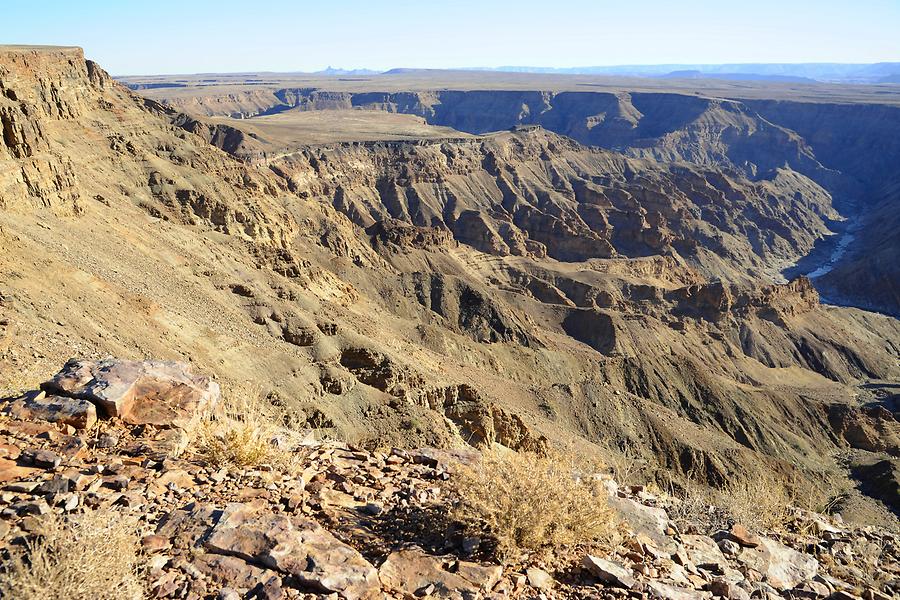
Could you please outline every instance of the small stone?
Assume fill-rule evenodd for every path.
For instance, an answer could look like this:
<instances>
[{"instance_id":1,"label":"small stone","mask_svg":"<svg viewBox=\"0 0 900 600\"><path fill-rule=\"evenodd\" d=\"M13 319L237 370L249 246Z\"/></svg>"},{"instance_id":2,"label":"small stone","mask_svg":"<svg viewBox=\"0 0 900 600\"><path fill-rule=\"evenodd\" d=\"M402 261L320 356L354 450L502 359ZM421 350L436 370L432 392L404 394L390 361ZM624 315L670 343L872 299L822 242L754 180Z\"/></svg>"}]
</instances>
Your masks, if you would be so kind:
<instances>
[{"instance_id":1,"label":"small stone","mask_svg":"<svg viewBox=\"0 0 900 600\"><path fill-rule=\"evenodd\" d=\"M709 589L714 595L719 596L727 600L750 600L750 594L735 583L724 578L720 577L714 579L710 584Z\"/></svg>"},{"instance_id":2,"label":"small stone","mask_svg":"<svg viewBox=\"0 0 900 600\"><path fill-rule=\"evenodd\" d=\"M103 484L108 487L114 490L121 491L127 489L129 482L128 477L121 475L114 475L112 476L108 476L103 478Z\"/></svg>"},{"instance_id":3,"label":"small stone","mask_svg":"<svg viewBox=\"0 0 900 600\"><path fill-rule=\"evenodd\" d=\"M39 481L18 481L7 484L3 489L15 493L25 493L30 494L43 484Z\"/></svg>"},{"instance_id":4,"label":"small stone","mask_svg":"<svg viewBox=\"0 0 900 600\"><path fill-rule=\"evenodd\" d=\"M80 496L76 493L73 493L66 495L62 501L62 506L64 511L69 512L76 509L80 503Z\"/></svg>"},{"instance_id":5,"label":"small stone","mask_svg":"<svg viewBox=\"0 0 900 600\"><path fill-rule=\"evenodd\" d=\"M741 547L738 543L730 539L724 538L718 542L719 548L724 555L730 557L735 557L740 553Z\"/></svg>"},{"instance_id":6,"label":"small stone","mask_svg":"<svg viewBox=\"0 0 900 600\"><path fill-rule=\"evenodd\" d=\"M142 549L146 552L151 553L163 551L171 547L170 540L164 536L156 534L150 534L144 536L141 540Z\"/></svg>"},{"instance_id":7,"label":"small stone","mask_svg":"<svg viewBox=\"0 0 900 600\"><path fill-rule=\"evenodd\" d=\"M274 575L264 582L260 582L257 586L248 593L247 598L262 600L281 600L284 596L281 577Z\"/></svg>"},{"instance_id":8,"label":"small stone","mask_svg":"<svg viewBox=\"0 0 900 600\"><path fill-rule=\"evenodd\" d=\"M63 477L57 476L50 480L42 483L35 489L35 492L42 495L61 494L69 492L70 484L70 480Z\"/></svg>"},{"instance_id":9,"label":"small stone","mask_svg":"<svg viewBox=\"0 0 900 600\"><path fill-rule=\"evenodd\" d=\"M118 445L119 441L119 437L113 434L108 433L104 433L97 438L96 447L100 448L105 449L113 448Z\"/></svg>"},{"instance_id":10,"label":"small stone","mask_svg":"<svg viewBox=\"0 0 900 600\"><path fill-rule=\"evenodd\" d=\"M728 532L729 538L743 547L755 548L759 546L760 542L759 538L748 531L746 527L739 523L735 523Z\"/></svg>"},{"instance_id":11,"label":"small stone","mask_svg":"<svg viewBox=\"0 0 900 600\"><path fill-rule=\"evenodd\" d=\"M43 515L50 512L50 508L46 501L42 499L32 501L24 501L11 506L19 515Z\"/></svg>"},{"instance_id":12,"label":"small stone","mask_svg":"<svg viewBox=\"0 0 900 600\"><path fill-rule=\"evenodd\" d=\"M659 582L648 582L647 587L650 597L659 600L706 600L709 595L692 589L681 588Z\"/></svg>"},{"instance_id":13,"label":"small stone","mask_svg":"<svg viewBox=\"0 0 900 600\"><path fill-rule=\"evenodd\" d=\"M63 459L57 454L51 451L41 449L34 452L32 462L37 466L49 469L53 469L59 466Z\"/></svg>"},{"instance_id":14,"label":"small stone","mask_svg":"<svg viewBox=\"0 0 900 600\"><path fill-rule=\"evenodd\" d=\"M482 541L481 538L473 536L468 536L463 538L462 543L462 549L465 554L469 555L474 553L480 546Z\"/></svg>"},{"instance_id":15,"label":"small stone","mask_svg":"<svg viewBox=\"0 0 900 600\"><path fill-rule=\"evenodd\" d=\"M367 503L366 505L360 508L360 511L368 515L373 516L377 516L381 514L384 510L382 506L378 504L374 503Z\"/></svg>"},{"instance_id":16,"label":"small stone","mask_svg":"<svg viewBox=\"0 0 900 600\"><path fill-rule=\"evenodd\" d=\"M806 581L793 588L790 593L793 598L803 598L811 600L814 600L818 598L823 598L829 595L830 591L827 586L822 583L810 580L811 581Z\"/></svg>"},{"instance_id":17,"label":"small stone","mask_svg":"<svg viewBox=\"0 0 900 600\"><path fill-rule=\"evenodd\" d=\"M863 600L859 597L849 592L843 590L839 590L830 595L828 600Z\"/></svg>"},{"instance_id":18,"label":"small stone","mask_svg":"<svg viewBox=\"0 0 900 600\"><path fill-rule=\"evenodd\" d=\"M892 600L890 596L877 590L871 589L871 588L864 591L863 596L863 600Z\"/></svg>"},{"instance_id":19,"label":"small stone","mask_svg":"<svg viewBox=\"0 0 900 600\"><path fill-rule=\"evenodd\" d=\"M30 534L40 534L43 530L45 526L45 523L42 517L38 515L27 515L18 524L20 529L24 532Z\"/></svg>"},{"instance_id":20,"label":"small stone","mask_svg":"<svg viewBox=\"0 0 900 600\"><path fill-rule=\"evenodd\" d=\"M156 554L147 560L147 568L151 575L158 576L166 565L170 562L171 558L170 556L162 554Z\"/></svg>"},{"instance_id":21,"label":"small stone","mask_svg":"<svg viewBox=\"0 0 900 600\"><path fill-rule=\"evenodd\" d=\"M0 458L4 458L12 460L15 460L19 458L21 452L19 447L15 445L7 443L0 443Z\"/></svg>"},{"instance_id":22,"label":"small stone","mask_svg":"<svg viewBox=\"0 0 900 600\"><path fill-rule=\"evenodd\" d=\"M536 568L528 568L526 571L527 580L529 585L537 589L546 590L552 589L555 584L555 581L551 575L542 569Z\"/></svg>"}]
</instances>

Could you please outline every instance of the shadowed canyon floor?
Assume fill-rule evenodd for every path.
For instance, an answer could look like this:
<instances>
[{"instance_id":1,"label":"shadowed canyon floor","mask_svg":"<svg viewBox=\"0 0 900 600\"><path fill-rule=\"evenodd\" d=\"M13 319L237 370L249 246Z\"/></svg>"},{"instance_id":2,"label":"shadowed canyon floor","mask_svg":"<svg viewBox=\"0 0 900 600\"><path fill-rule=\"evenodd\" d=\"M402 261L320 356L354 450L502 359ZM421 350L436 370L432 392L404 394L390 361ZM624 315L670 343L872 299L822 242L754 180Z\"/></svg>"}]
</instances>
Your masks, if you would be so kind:
<instances>
[{"instance_id":1,"label":"shadowed canyon floor","mask_svg":"<svg viewBox=\"0 0 900 600\"><path fill-rule=\"evenodd\" d=\"M75 49L0 49L0 397L14 399L51 377L71 357L181 360L220 383L225 397L262 396L285 424L373 451L385 447L483 448L496 443L517 451L567 449L586 456L630 456L646 480L662 486L689 481L718 486L765 475L816 488L846 520L896 530L899 435L896 400L900 369L900 322L886 314L820 304L819 297L897 313L896 208L899 109L862 87L853 102L810 87L811 102L753 91L723 98L659 92L353 91L351 81L338 89L277 87L258 97L220 86L129 91ZM865 230L821 278L784 280L782 272L821 246L842 218Z\"/></svg>"}]
</instances>

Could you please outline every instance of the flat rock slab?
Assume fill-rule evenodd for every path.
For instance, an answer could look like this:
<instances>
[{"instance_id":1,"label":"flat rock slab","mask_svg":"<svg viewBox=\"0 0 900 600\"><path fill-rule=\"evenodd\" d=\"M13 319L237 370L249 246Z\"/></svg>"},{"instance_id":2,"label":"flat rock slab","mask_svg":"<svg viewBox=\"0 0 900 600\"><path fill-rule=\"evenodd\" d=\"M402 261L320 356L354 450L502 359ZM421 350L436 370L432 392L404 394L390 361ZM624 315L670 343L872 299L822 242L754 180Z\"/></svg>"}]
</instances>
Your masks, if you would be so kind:
<instances>
[{"instance_id":1,"label":"flat rock slab","mask_svg":"<svg viewBox=\"0 0 900 600\"><path fill-rule=\"evenodd\" d=\"M248 590L269 579L274 575L278 574L274 571L253 565L238 557L218 554L204 553L193 558L192 564L218 585Z\"/></svg>"},{"instance_id":2,"label":"flat rock slab","mask_svg":"<svg viewBox=\"0 0 900 600\"><path fill-rule=\"evenodd\" d=\"M385 589L414 596L423 595L433 598L453 600L469 600L480 597L493 588L502 576L502 567L494 565L485 565L433 556L417 549L393 552L379 569L379 577Z\"/></svg>"},{"instance_id":3,"label":"flat rock slab","mask_svg":"<svg viewBox=\"0 0 900 600\"><path fill-rule=\"evenodd\" d=\"M635 534L642 534L648 538L656 548L673 554L677 549L677 543L665 533L669 525L669 517L665 510L661 508L647 506L629 498L622 498L614 495L609 498L609 503L629 525Z\"/></svg>"},{"instance_id":4,"label":"flat rock slab","mask_svg":"<svg viewBox=\"0 0 900 600\"><path fill-rule=\"evenodd\" d=\"M172 545L179 550L193 551L202 547L202 543L222 516L222 510L212 504L203 502L195 502L183 508L171 511L162 517L158 523L156 533L169 539Z\"/></svg>"},{"instance_id":5,"label":"flat rock slab","mask_svg":"<svg viewBox=\"0 0 900 600\"><path fill-rule=\"evenodd\" d=\"M97 421L97 413L95 405L86 399L47 395L43 391L30 393L11 402L4 408L4 412L18 419L25 420L40 420L69 425L77 429L86 430L91 428Z\"/></svg>"},{"instance_id":6,"label":"flat rock slab","mask_svg":"<svg viewBox=\"0 0 900 600\"><path fill-rule=\"evenodd\" d=\"M29 477L32 474L41 470L40 469L19 465L16 461L4 458L0 458L0 483L18 480Z\"/></svg>"},{"instance_id":7,"label":"flat rock slab","mask_svg":"<svg viewBox=\"0 0 900 600\"><path fill-rule=\"evenodd\" d=\"M293 576L297 581L327 593L336 593L348 600L377 597L381 590L377 570L354 549L338 540L314 521L270 512L254 504L233 503L228 505L204 544L209 552L240 557L247 561Z\"/></svg>"},{"instance_id":8,"label":"flat rock slab","mask_svg":"<svg viewBox=\"0 0 900 600\"><path fill-rule=\"evenodd\" d=\"M473 468L477 467L481 460L481 456L477 451L461 449L452 449L422 448L412 452L411 457L414 462L424 464L434 468L439 468L448 472L452 472L461 465Z\"/></svg>"},{"instance_id":9,"label":"flat rock slab","mask_svg":"<svg viewBox=\"0 0 900 600\"><path fill-rule=\"evenodd\" d=\"M766 582L778 589L783 591L792 589L801 583L813 578L817 574L819 566L818 562L815 558L792 549L770 538L760 536L758 548L745 548L737 558L740 562L760 572L764 577Z\"/></svg>"},{"instance_id":10,"label":"flat rock slab","mask_svg":"<svg viewBox=\"0 0 900 600\"><path fill-rule=\"evenodd\" d=\"M62 370L50 380L41 385L42 390L68 398L88 400L110 417L118 417L131 424L150 424L163 427L186 425L195 415L214 407L220 399L219 385L206 376L193 375L190 364L161 361L137 361L110 359L95 361L73 359L66 363Z\"/></svg>"},{"instance_id":11,"label":"flat rock slab","mask_svg":"<svg viewBox=\"0 0 900 600\"><path fill-rule=\"evenodd\" d=\"M647 586L650 597L656 600L707 600L712 598L712 593L669 585L661 582L651 581Z\"/></svg>"},{"instance_id":12,"label":"flat rock slab","mask_svg":"<svg viewBox=\"0 0 900 600\"><path fill-rule=\"evenodd\" d=\"M618 563L590 555L586 555L582 561L582 565L591 575L604 582L611 585L627 589L631 589L636 585L636 581L629 570L624 566Z\"/></svg>"},{"instance_id":13,"label":"flat rock slab","mask_svg":"<svg viewBox=\"0 0 900 600\"><path fill-rule=\"evenodd\" d=\"M690 535L686 534L681 536L681 541L689 560L694 566L717 570L722 570L728 563L724 555L713 539L707 536L701 535Z\"/></svg>"}]
</instances>

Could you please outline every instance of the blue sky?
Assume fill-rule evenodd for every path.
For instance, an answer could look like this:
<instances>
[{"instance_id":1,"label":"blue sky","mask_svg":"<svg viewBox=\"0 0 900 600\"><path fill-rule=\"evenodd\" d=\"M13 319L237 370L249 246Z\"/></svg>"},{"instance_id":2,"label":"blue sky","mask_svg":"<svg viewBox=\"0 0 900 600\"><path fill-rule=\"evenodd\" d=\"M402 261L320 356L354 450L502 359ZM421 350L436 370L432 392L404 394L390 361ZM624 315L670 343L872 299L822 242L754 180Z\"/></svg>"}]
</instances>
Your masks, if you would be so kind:
<instances>
[{"instance_id":1,"label":"blue sky","mask_svg":"<svg viewBox=\"0 0 900 600\"><path fill-rule=\"evenodd\" d=\"M744 0L737 2L702 0L460 0L450 2L395 0L295 1L84 0L3 0L0 10L4 23L0 43L77 45L113 74L187 73L267 70L280 71L318 70L327 66L376 68L526 65L562 67L599 65L674 63L791 62L865 62L900 61L900 0Z\"/></svg>"}]
</instances>

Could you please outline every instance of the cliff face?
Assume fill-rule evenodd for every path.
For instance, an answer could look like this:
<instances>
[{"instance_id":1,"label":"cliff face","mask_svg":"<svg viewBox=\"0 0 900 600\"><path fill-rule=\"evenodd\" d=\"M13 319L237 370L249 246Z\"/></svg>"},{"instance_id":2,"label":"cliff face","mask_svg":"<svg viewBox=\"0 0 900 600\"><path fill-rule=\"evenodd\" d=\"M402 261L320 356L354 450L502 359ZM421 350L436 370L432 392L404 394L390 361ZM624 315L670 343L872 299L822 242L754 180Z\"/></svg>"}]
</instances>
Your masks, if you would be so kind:
<instances>
[{"instance_id":1,"label":"cliff face","mask_svg":"<svg viewBox=\"0 0 900 600\"><path fill-rule=\"evenodd\" d=\"M8 53L0 68L0 125L3 134L0 154L0 207L7 208L29 209L42 206L69 213L77 210L79 194L75 186L74 169L68 157L52 153L46 130L52 120L77 118L92 85L87 66L79 49L59 49L51 53L38 52Z\"/></svg>"},{"instance_id":2,"label":"cliff face","mask_svg":"<svg viewBox=\"0 0 900 600\"><path fill-rule=\"evenodd\" d=\"M287 88L275 91L268 106L261 112L358 108L420 115L433 124L473 133L486 133L523 125L536 125L586 144L663 162L684 161L707 168L724 169L757 182L776 181L786 170L804 176L829 193L840 216L874 235L858 235L837 275L815 280L831 299L900 315L895 278L885 278L881 259L867 258L900 252L878 215L900 153L900 108L888 105L834 102L712 98L672 93L630 93L519 91L494 90L411 92L336 92L312 88ZM217 97L171 100L177 106L216 115ZM855 290L870 288L877 279L884 282L867 301ZM821 216L833 219L838 213L827 212Z\"/></svg>"},{"instance_id":3,"label":"cliff face","mask_svg":"<svg viewBox=\"0 0 900 600\"><path fill-rule=\"evenodd\" d=\"M174 113L115 84L75 50L15 49L0 54L4 140L0 152L0 396L41 382L71 356L188 359L221 381L226 394L241 394L255 385L295 423L367 445L444 445L499 442L518 450L571 441L593 452L603 442L627 445L655 468L722 481L751 467L828 470L826 457L847 445L827 420L832 404L848 405L866 378L897 378L898 321L859 311L822 308L805 280L778 287L746 282L803 252L821 233L832 208L823 188L795 170L779 168L766 177L685 163L667 164L596 149L536 128L469 139L304 146L265 162L243 153L233 131ZM43 165L58 164L59 179Z\"/></svg>"},{"instance_id":4,"label":"cliff face","mask_svg":"<svg viewBox=\"0 0 900 600\"><path fill-rule=\"evenodd\" d=\"M0 49L0 118L3 130L3 143L0 147L0 207L19 212L46 210L62 215L82 213L88 200L103 202L116 195L125 195L157 215L186 222L203 221L226 233L235 233L266 242L284 243L292 226L288 220L278 218L278 209L272 201L278 188L236 161L230 160L168 123L165 109L151 102L145 102L115 82L96 64L84 59L81 49L13 49Z\"/></svg>"},{"instance_id":5,"label":"cliff face","mask_svg":"<svg viewBox=\"0 0 900 600\"><path fill-rule=\"evenodd\" d=\"M806 253L827 229L824 219L833 215L828 194L811 180L791 171L779 171L766 181L753 181L740 175L685 164L667 165L592 149L537 127L467 141L349 144L305 148L268 164L288 180L290 188L302 197L325 200L363 227L391 217L420 227L442 227L452 231L456 240L484 252L501 256L546 256L569 262L624 256L669 255L686 259L707 274L745 281L764 271L776 272L780 266Z\"/></svg>"}]
</instances>

